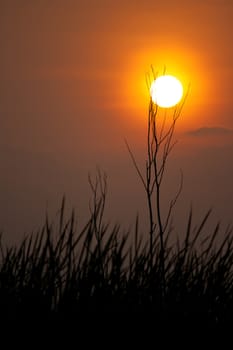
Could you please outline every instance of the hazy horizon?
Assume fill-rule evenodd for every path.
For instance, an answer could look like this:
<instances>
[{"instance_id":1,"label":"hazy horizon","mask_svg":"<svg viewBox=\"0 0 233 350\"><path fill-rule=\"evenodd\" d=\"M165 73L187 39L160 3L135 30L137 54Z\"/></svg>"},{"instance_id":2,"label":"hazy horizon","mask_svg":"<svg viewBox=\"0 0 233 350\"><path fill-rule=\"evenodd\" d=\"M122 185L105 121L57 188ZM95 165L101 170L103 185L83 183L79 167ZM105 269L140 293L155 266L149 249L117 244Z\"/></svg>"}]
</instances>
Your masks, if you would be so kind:
<instances>
[{"instance_id":1,"label":"hazy horizon","mask_svg":"<svg viewBox=\"0 0 233 350\"><path fill-rule=\"evenodd\" d=\"M88 173L95 175L97 166L108 175L108 191L105 217L107 222L120 223L126 230L134 225L137 212L140 217L142 231L147 219L145 194L132 163L124 141L126 137L141 167L145 165L146 126L148 102L145 75L152 65L161 72L166 65L168 72L179 77L186 89L191 82L191 89L178 123L174 137L178 142L168 160L164 198L165 203L172 198L179 184L180 168L184 177L183 189L174 211L177 232L184 226L191 206L194 212L194 221L198 223L209 208L213 208L211 223L222 222L223 228L232 223L233 119L232 83L233 79L233 51L231 44L233 5L230 1L185 1L167 0L160 2L150 0L133 2L99 0L85 1L59 0L34 2L14 0L0 3L0 116L1 120L0 137L0 229L9 241L17 241L26 233L34 232L43 225L46 211L53 220L56 216L64 194L67 201L67 217L73 207L76 211L78 224L82 225L88 216L91 193L88 183Z\"/></svg>"}]
</instances>

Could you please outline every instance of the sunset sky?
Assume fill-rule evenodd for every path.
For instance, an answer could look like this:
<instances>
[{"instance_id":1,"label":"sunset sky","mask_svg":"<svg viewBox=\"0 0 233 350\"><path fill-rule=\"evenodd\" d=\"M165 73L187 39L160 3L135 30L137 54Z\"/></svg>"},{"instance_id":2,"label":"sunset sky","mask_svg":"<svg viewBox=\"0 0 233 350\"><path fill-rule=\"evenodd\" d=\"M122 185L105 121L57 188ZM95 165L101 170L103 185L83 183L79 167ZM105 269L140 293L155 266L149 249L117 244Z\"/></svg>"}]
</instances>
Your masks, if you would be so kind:
<instances>
[{"instance_id":1,"label":"sunset sky","mask_svg":"<svg viewBox=\"0 0 233 350\"><path fill-rule=\"evenodd\" d=\"M96 165L106 172L108 179L108 192L106 212L106 221L120 224L127 229L134 224L137 211L140 215L142 227L146 220L145 195L128 153L124 140L128 141L141 167L145 164L145 154L147 111L149 98L144 76L152 64L156 71L162 72L165 65L168 73L180 79L185 89L191 84L189 95L177 125L175 137L178 142L170 157L167 172L167 186L163 189L165 202L173 196L179 183L180 168L184 176L183 190L176 208L177 227L183 226L192 203L196 221L212 206L212 222L221 221L224 227L232 222L233 187L233 132L233 47L232 43L233 23L233 2L229 0L152 0L117 0L42 0L38 1L20 0L0 1L0 158L1 162L0 183L0 228L10 240L15 240L41 227L47 210L54 220L64 194L67 200L67 213L72 206L76 210L78 224L83 223L88 215L91 192L88 183L88 173L95 175Z\"/></svg>"}]
</instances>

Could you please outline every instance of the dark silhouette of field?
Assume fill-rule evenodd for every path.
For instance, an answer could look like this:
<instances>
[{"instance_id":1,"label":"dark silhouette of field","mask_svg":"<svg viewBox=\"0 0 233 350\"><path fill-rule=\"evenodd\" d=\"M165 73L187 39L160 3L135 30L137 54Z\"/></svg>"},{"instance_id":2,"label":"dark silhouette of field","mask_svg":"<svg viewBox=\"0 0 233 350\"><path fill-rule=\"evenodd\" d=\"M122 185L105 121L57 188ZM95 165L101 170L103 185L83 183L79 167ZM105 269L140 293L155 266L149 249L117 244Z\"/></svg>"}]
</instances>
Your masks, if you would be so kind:
<instances>
[{"instance_id":1,"label":"dark silhouette of field","mask_svg":"<svg viewBox=\"0 0 233 350\"><path fill-rule=\"evenodd\" d=\"M226 232L223 239L219 238L220 228L219 224L212 232L205 232L205 224L208 219L209 213L205 215L201 223L193 230L192 211L188 219L185 239L172 246L169 243L170 233L165 239L165 270L161 271L159 248L159 240L154 240L152 265L149 241L149 234L139 235L137 222L134 231L124 235L119 226L112 227L103 223L101 208L103 198L100 197L86 226L78 232L74 230L74 214L66 221L64 217L64 209L65 201L63 200L58 223L52 225L47 218L43 229L36 234L28 236L17 246L6 247L1 242L0 275L0 308L1 320L7 321L40 320L51 322L67 320L77 322L87 314L100 315L113 313L119 315L123 313L153 315L154 324L171 326L175 324L182 326L198 324L204 327L214 327L228 325L233 321L233 285L232 264L233 260L232 231ZM160 282L163 276L165 285Z\"/></svg>"}]
</instances>

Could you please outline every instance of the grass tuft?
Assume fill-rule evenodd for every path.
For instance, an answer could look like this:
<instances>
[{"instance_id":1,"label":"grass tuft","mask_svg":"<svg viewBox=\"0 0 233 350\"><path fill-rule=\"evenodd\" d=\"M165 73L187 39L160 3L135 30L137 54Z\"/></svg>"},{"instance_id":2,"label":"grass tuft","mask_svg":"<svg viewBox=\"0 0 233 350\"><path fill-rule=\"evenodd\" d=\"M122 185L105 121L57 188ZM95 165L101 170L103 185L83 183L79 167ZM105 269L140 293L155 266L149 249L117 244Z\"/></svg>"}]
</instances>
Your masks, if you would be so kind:
<instances>
[{"instance_id":1,"label":"grass tuft","mask_svg":"<svg viewBox=\"0 0 233 350\"><path fill-rule=\"evenodd\" d=\"M219 223L209 234L204 231L210 212L205 215L199 226L193 231L192 226L192 210L188 216L186 234L182 244L179 240L174 246L169 244L171 232L166 237L165 244L164 265L165 269L161 271L159 242L158 238L153 245L153 257L151 265L151 256L150 243L139 233L137 217L134 233L122 233L119 226L110 227L102 222L98 216L102 214L101 210L94 210L86 226L78 233L74 227L74 212L66 222L64 216L65 201L63 199L61 207L58 228L51 224L47 217L43 229L35 235L31 234L17 246L7 247L0 241L0 314L4 320L18 320L31 318L52 319L76 319L85 312L146 312L153 313L155 322L173 322L192 323L197 321L210 326L226 324L233 321L233 251L232 247L233 241L232 231L228 230L221 241L220 227ZM165 286L160 282L165 280Z\"/></svg>"}]
</instances>

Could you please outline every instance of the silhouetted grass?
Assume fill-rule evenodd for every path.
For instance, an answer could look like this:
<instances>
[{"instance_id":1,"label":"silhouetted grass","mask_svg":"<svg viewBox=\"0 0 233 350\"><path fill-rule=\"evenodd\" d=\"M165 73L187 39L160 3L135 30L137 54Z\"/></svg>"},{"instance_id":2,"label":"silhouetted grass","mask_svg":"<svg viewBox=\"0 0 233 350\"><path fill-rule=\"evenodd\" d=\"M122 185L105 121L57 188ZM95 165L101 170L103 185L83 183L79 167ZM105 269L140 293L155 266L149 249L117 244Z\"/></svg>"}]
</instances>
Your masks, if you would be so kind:
<instances>
[{"instance_id":1,"label":"silhouetted grass","mask_svg":"<svg viewBox=\"0 0 233 350\"><path fill-rule=\"evenodd\" d=\"M153 247L153 264L151 265L149 244L146 236L139 236L137 221L134 233L123 234L118 226L111 228L107 224L96 225L101 210L96 210L81 232L75 232L73 213L68 221L64 222L64 202L63 200L58 227L50 224L48 218L41 232L26 237L19 246L6 247L0 242L0 315L3 320L40 319L77 319L86 312L143 312L154 313L154 322L173 323L171 322L192 323L197 321L210 326L229 323L233 320L233 280L232 267L233 259L232 234L231 230L227 231L221 241L219 224L209 235L204 234L205 225L209 215L208 212L199 226L193 231L192 224L192 211L188 219L185 239L173 246L169 245L170 232L165 239L165 289L161 283L161 270L159 248L159 241L155 240Z\"/></svg>"}]
</instances>

